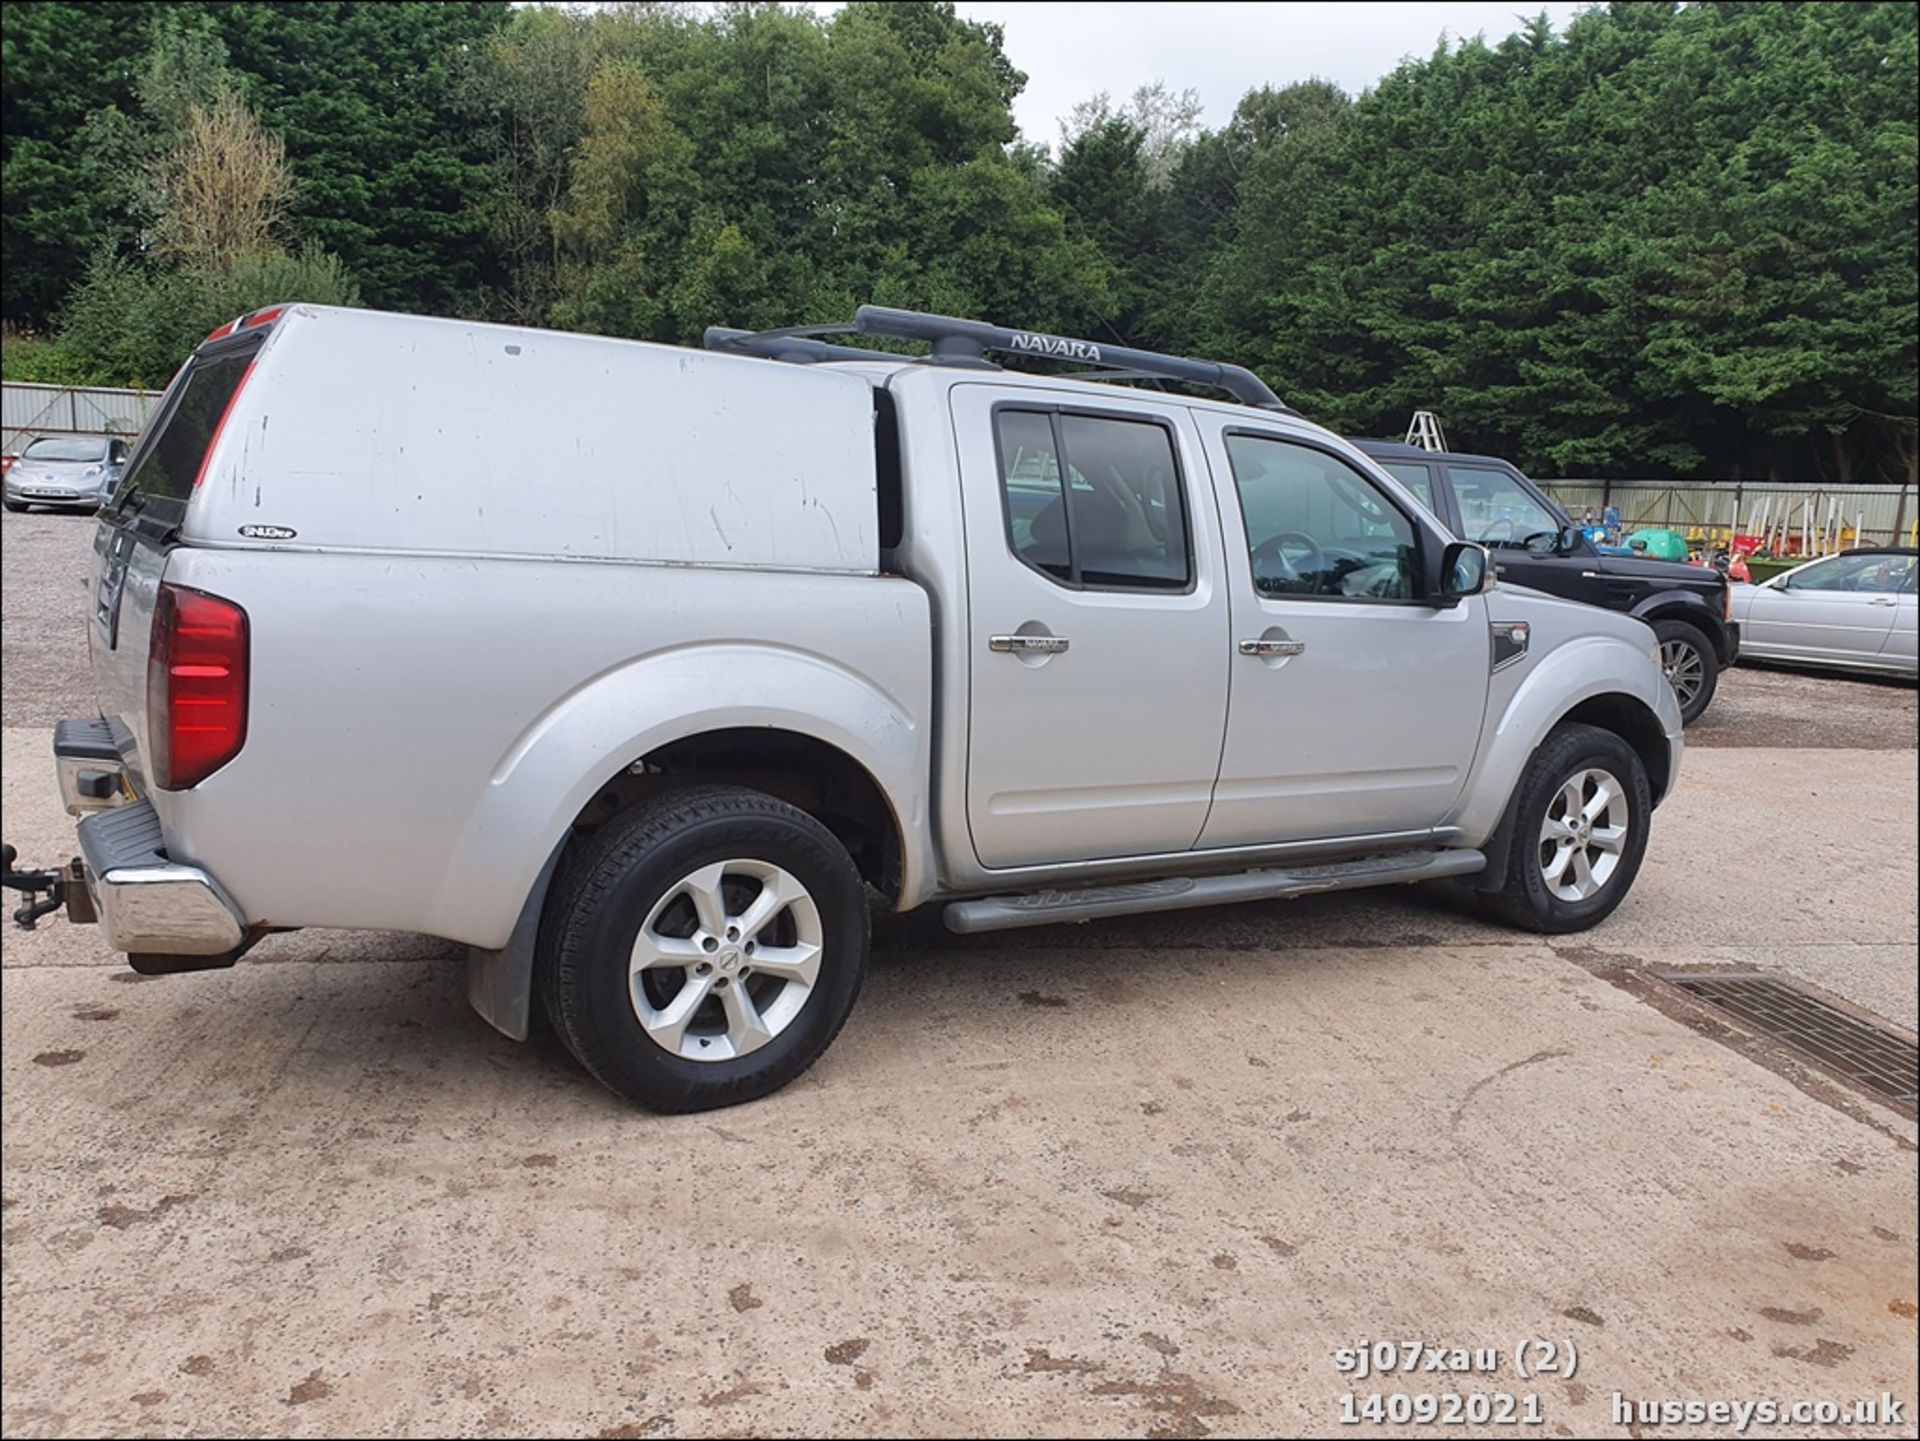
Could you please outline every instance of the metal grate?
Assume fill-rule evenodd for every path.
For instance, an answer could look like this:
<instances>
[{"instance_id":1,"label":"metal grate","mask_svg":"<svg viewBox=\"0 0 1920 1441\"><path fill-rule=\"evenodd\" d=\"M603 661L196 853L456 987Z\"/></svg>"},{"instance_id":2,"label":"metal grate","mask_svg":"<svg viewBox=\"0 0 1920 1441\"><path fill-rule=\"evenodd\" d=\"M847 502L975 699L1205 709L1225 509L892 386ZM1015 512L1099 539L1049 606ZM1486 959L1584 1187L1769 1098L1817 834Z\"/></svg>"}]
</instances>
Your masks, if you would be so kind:
<instances>
[{"instance_id":1,"label":"metal grate","mask_svg":"<svg viewBox=\"0 0 1920 1441\"><path fill-rule=\"evenodd\" d=\"M1770 976L1755 974L1700 973L1663 973L1660 979L1725 1012L1836 1075L1853 1082L1904 1109L1915 1110L1920 1083L1920 1053L1911 1041L1865 1023Z\"/></svg>"}]
</instances>

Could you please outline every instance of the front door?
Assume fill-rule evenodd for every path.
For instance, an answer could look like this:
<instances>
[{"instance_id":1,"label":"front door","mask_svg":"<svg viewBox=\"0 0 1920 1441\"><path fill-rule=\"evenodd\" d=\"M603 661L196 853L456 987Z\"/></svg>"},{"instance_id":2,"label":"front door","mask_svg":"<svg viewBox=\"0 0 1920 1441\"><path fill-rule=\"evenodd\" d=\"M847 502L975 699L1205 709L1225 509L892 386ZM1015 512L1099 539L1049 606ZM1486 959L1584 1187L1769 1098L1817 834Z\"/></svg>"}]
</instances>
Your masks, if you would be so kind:
<instances>
[{"instance_id":1,"label":"front door","mask_svg":"<svg viewBox=\"0 0 1920 1441\"><path fill-rule=\"evenodd\" d=\"M1228 610L1219 582L1218 533L1192 419L1185 407L1153 402L1063 406L1058 391L999 384L962 384L950 391L961 459L969 590L968 818L978 860L988 869L1188 850L1202 831L1220 755L1228 675Z\"/></svg>"},{"instance_id":2,"label":"front door","mask_svg":"<svg viewBox=\"0 0 1920 1441\"><path fill-rule=\"evenodd\" d=\"M1499 582L1524 586L1577 599L1591 599L1592 575L1599 570L1596 555L1562 556L1554 549L1562 528L1561 519L1542 504L1516 476L1499 467L1448 463L1447 474L1460 515L1459 535L1490 548Z\"/></svg>"},{"instance_id":3,"label":"front door","mask_svg":"<svg viewBox=\"0 0 1920 1441\"><path fill-rule=\"evenodd\" d=\"M1227 737L1215 801L1200 844L1206 848L1422 831L1441 823L1456 803L1473 763L1487 699L1492 654L1485 603L1478 595L1443 609L1422 599L1422 548L1442 542L1342 455L1309 435L1202 419L1226 540L1234 642Z\"/></svg>"}]
</instances>

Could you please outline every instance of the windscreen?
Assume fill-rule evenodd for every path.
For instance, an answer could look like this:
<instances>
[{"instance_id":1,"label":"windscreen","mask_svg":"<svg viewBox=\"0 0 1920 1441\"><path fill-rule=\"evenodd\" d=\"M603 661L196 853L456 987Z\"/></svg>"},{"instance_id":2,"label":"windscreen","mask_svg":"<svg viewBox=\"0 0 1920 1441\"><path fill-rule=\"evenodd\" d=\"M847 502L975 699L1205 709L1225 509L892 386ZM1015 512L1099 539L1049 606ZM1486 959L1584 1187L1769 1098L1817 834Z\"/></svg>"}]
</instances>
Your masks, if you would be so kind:
<instances>
[{"instance_id":1,"label":"windscreen","mask_svg":"<svg viewBox=\"0 0 1920 1441\"><path fill-rule=\"evenodd\" d=\"M81 437L77 438L42 438L31 443L22 454L23 459L47 462L95 462L105 459L108 442L104 439Z\"/></svg>"},{"instance_id":2,"label":"windscreen","mask_svg":"<svg viewBox=\"0 0 1920 1441\"><path fill-rule=\"evenodd\" d=\"M259 347L258 343L191 360L166 397L152 434L144 440L114 499L113 508L122 511L132 504L144 514L172 524L182 517L196 477L226 413Z\"/></svg>"}]
</instances>

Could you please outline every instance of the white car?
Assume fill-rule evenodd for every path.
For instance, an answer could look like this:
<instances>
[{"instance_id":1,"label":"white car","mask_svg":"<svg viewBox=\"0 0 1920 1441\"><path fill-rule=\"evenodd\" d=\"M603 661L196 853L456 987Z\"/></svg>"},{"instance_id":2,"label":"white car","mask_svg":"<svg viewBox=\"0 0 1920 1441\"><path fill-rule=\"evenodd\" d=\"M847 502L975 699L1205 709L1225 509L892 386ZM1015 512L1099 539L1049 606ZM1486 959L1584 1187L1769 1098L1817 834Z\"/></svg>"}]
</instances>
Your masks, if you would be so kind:
<instances>
[{"instance_id":1,"label":"white car","mask_svg":"<svg viewBox=\"0 0 1920 1441\"><path fill-rule=\"evenodd\" d=\"M1915 676L1920 670L1916 641L1916 576L1920 574L1920 552L1910 548L1860 549L1812 561L1758 585L1735 585L1730 596L1731 614L1741 629L1741 658L1778 661Z\"/></svg>"},{"instance_id":2,"label":"white car","mask_svg":"<svg viewBox=\"0 0 1920 1441\"><path fill-rule=\"evenodd\" d=\"M36 505L50 508L96 510L110 498L128 459L128 441L108 436L69 435L41 437L32 441L8 471L4 483L4 505L9 512L23 512Z\"/></svg>"}]
</instances>

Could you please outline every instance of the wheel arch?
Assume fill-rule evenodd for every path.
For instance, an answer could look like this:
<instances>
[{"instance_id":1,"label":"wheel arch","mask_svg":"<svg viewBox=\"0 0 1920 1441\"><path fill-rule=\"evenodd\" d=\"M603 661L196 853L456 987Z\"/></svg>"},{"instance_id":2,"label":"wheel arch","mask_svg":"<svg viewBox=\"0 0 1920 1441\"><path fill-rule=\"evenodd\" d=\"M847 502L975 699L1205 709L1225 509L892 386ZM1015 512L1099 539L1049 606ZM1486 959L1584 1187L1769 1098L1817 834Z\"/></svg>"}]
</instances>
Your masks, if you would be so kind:
<instances>
[{"instance_id":1,"label":"wheel arch","mask_svg":"<svg viewBox=\"0 0 1920 1441\"><path fill-rule=\"evenodd\" d=\"M1682 621L1701 630L1713 648L1713 657L1717 665L1727 649L1727 618L1713 609L1702 596L1690 591L1668 590L1653 594L1636 603L1629 614L1651 626L1663 620Z\"/></svg>"},{"instance_id":2,"label":"wheel arch","mask_svg":"<svg viewBox=\"0 0 1920 1441\"><path fill-rule=\"evenodd\" d=\"M691 772L700 780L754 783L719 757L752 757L754 772L779 778L767 789L809 810L797 773L815 769L812 797L832 800L822 822L857 842L876 880L904 907L921 899L934 874L927 812L929 760L925 697L899 697L834 659L787 647L752 643L688 647L636 659L578 687L532 720L502 753L433 888L422 930L473 946L469 992L477 1010L509 1034L525 1036L531 941L553 868L577 825L609 796L645 794Z\"/></svg>"},{"instance_id":3,"label":"wheel arch","mask_svg":"<svg viewBox=\"0 0 1920 1441\"><path fill-rule=\"evenodd\" d=\"M1529 758L1560 725L1586 724L1619 736L1636 752L1646 770L1652 802L1656 808L1665 797L1673 772L1673 747L1656 712L1642 700L1625 692L1607 691L1586 697L1555 717L1527 753ZM1520 772L1513 777L1498 825L1482 848L1488 864L1475 880L1474 890L1496 891L1505 878L1511 850L1518 828L1518 806L1526 768L1523 760Z\"/></svg>"},{"instance_id":4,"label":"wheel arch","mask_svg":"<svg viewBox=\"0 0 1920 1441\"><path fill-rule=\"evenodd\" d=\"M1529 666L1516 688L1488 719L1474 773L1449 824L1459 831L1463 843L1486 848L1501 828L1528 761L1554 727L1566 721L1594 717L1607 728L1629 727L1628 741L1643 758L1658 762L1648 770L1655 798L1663 798L1672 782L1683 725L1673 690L1647 648L1614 634L1590 634L1558 645Z\"/></svg>"},{"instance_id":5,"label":"wheel arch","mask_svg":"<svg viewBox=\"0 0 1920 1441\"><path fill-rule=\"evenodd\" d=\"M863 879L893 905L911 896L911 838L891 797L869 768L847 751L809 732L776 727L717 726L677 736L601 775L602 779L553 843L524 898L507 942L499 948L469 947L468 989L470 1003L483 1018L514 1040L525 1040L530 1029L538 935L555 873L568 850L585 833L655 797L702 784L733 783L783 799L820 821L847 849Z\"/></svg>"}]
</instances>

